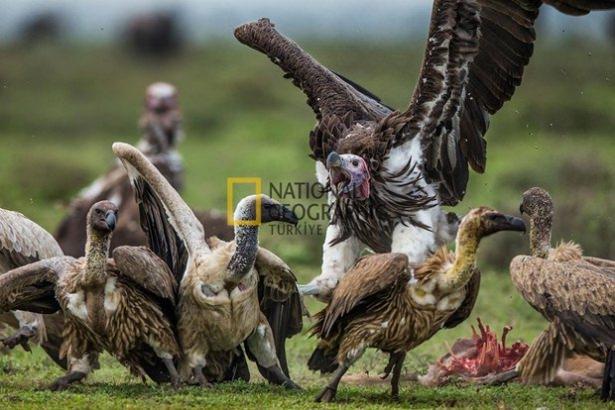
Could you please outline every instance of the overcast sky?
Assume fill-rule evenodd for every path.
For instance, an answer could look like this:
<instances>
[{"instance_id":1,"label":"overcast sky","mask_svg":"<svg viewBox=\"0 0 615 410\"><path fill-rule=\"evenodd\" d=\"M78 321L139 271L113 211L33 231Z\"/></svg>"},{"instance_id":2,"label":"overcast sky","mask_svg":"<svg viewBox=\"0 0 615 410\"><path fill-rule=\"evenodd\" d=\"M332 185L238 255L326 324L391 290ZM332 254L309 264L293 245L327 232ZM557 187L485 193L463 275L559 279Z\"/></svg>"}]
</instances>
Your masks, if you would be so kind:
<instances>
[{"instance_id":1,"label":"overcast sky","mask_svg":"<svg viewBox=\"0 0 615 410\"><path fill-rule=\"evenodd\" d=\"M191 38L198 41L214 38L231 38L233 28L241 23L263 17L269 17L292 37L351 38L367 38L377 40L425 37L432 0L209 0L0 0L0 38L10 40L23 20L33 14L49 10L55 11L64 15L72 37L94 40L107 40L116 37L119 30L127 19L136 14L156 10L176 10ZM562 17L557 13L546 11L544 29L551 35L566 33L589 33L595 36L602 36L607 13L598 13L589 17L577 18Z\"/></svg>"}]
</instances>

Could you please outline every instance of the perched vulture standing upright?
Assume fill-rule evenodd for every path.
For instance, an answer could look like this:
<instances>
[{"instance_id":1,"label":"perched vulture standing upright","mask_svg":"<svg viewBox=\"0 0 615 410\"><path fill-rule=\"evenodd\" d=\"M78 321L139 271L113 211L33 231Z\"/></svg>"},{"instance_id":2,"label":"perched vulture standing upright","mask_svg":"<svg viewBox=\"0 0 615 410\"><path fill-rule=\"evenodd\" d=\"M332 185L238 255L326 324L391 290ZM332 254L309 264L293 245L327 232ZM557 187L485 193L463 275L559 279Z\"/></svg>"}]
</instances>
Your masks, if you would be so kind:
<instances>
[{"instance_id":1,"label":"perched vulture standing upright","mask_svg":"<svg viewBox=\"0 0 615 410\"><path fill-rule=\"evenodd\" d=\"M128 177L120 164L116 165L86 188L71 202L69 213L60 224L55 236L66 255L77 257L83 256L86 234L85 230L87 213L92 205L99 201L108 199L118 205L123 216L112 239L111 250L120 245L145 245L146 237L139 227L139 212ZM181 122L177 89L171 84L159 82L151 85L147 88L145 98L145 109L139 122L143 134L138 144L139 148L170 182L174 188L181 190L183 183L183 167L177 149L178 142L182 139ZM210 232L225 240L232 240L233 230L227 224L225 216L215 211L196 212L198 218L211 227Z\"/></svg>"},{"instance_id":2,"label":"perched vulture standing upright","mask_svg":"<svg viewBox=\"0 0 615 410\"><path fill-rule=\"evenodd\" d=\"M480 173L485 172L486 142L484 138L489 124L489 116L496 113L520 85L524 69L532 55L535 36L534 24L543 1L537 0L435 0L424 59L419 78L408 107L396 112L364 88L323 66L291 40L278 33L268 19L243 25L235 29L235 36L241 42L267 55L308 97L307 101L316 114L317 122L309 137L312 158L316 161L316 173L319 182L331 190L329 198L333 210L324 245L321 274L301 289L303 293L327 299L340 278L353 265L365 245L378 252L401 252L409 257L411 265L416 266L441 243L451 241L457 226L456 218L449 219L441 210L440 205L455 205L464 198L470 167ZM615 8L615 0L544 0L564 13L577 15L586 14L591 10Z\"/></svg>"},{"instance_id":3,"label":"perched vulture standing upright","mask_svg":"<svg viewBox=\"0 0 615 410\"><path fill-rule=\"evenodd\" d=\"M551 235L553 212L553 203L549 193L539 188L532 188L524 193L520 211L530 217L530 242L531 256L516 256L510 264L511 279L524 299L551 323L533 342L529 350L518 364L516 370L524 382L545 384L553 382L561 374L564 362L575 354L586 355L597 361L606 363L603 375L602 399L615 401L615 261L592 257L583 257L581 247L572 243L565 243L551 249Z\"/></svg>"}]
</instances>

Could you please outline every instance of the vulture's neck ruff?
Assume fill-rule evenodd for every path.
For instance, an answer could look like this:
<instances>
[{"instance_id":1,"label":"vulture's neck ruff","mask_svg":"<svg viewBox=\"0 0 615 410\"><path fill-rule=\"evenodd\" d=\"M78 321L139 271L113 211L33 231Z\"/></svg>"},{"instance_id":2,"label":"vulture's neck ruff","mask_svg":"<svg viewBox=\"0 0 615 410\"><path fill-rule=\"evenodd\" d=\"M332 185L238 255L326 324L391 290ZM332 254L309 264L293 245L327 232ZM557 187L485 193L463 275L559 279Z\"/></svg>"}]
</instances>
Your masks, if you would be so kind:
<instances>
[{"instance_id":1,"label":"vulture's neck ruff","mask_svg":"<svg viewBox=\"0 0 615 410\"><path fill-rule=\"evenodd\" d=\"M414 214L418 211L430 208L437 205L437 198L428 194L418 183L422 177L419 173L415 172L417 164L410 159L406 165L397 173L390 173L382 166L376 170L371 169L370 196L366 199L361 201L343 197L337 196L332 208L333 216L330 223L340 226L340 234L329 244L332 246L345 240L354 234L358 239L377 252L389 252L391 247L393 227L399 222L420 227L429 231L429 227L414 219ZM332 190L329 182L325 190Z\"/></svg>"}]
</instances>

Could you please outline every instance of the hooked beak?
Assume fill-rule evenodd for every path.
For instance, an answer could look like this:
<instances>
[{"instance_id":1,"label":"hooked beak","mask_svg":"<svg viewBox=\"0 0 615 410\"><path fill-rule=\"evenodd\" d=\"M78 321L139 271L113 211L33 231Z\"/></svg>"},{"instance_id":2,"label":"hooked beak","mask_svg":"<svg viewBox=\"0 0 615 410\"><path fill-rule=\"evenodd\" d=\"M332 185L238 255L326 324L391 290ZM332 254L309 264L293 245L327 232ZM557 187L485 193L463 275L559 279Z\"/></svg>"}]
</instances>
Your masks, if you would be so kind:
<instances>
[{"instance_id":1,"label":"hooked beak","mask_svg":"<svg viewBox=\"0 0 615 410\"><path fill-rule=\"evenodd\" d=\"M337 152L333 151L328 155L328 156L326 160L326 165L327 169L335 168L339 168L342 166L343 162L342 158L340 156Z\"/></svg>"},{"instance_id":2,"label":"hooked beak","mask_svg":"<svg viewBox=\"0 0 615 410\"><path fill-rule=\"evenodd\" d=\"M280 220L281 222L285 222L296 226L298 224L299 220L299 219L295 213L290 209L282 205L280 210L281 214Z\"/></svg>"},{"instance_id":3,"label":"hooked beak","mask_svg":"<svg viewBox=\"0 0 615 410\"><path fill-rule=\"evenodd\" d=\"M523 219L512 216L506 215L504 220L499 227L501 231L502 230L525 232L526 232L526 225Z\"/></svg>"},{"instance_id":4,"label":"hooked beak","mask_svg":"<svg viewBox=\"0 0 615 410\"><path fill-rule=\"evenodd\" d=\"M110 231L114 230L116 225L117 219L116 215L114 211L107 211L106 215L105 216L105 221Z\"/></svg>"}]
</instances>

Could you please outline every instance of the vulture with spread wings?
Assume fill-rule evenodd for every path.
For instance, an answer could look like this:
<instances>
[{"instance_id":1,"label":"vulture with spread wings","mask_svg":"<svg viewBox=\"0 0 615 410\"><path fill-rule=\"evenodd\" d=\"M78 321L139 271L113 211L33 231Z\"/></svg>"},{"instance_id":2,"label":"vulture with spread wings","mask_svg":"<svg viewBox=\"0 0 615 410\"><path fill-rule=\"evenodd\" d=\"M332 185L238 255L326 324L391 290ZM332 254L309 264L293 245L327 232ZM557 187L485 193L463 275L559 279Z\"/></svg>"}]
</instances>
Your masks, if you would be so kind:
<instances>
[{"instance_id":1,"label":"vulture with spread wings","mask_svg":"<svg viewBox=\"0 0 615 410\"><path fill-rule=\"evenodd\" d=\"M291 40L280 34L268 19L243 25L235 29L235 36L241 42L267 55L308 97L307 101L316 114L317 122L309 137L311 156L316 162L316 171L319 182L330 189L329 200L332 206L331 223L326 234L321 275L300 290L327 300L340 278L357 259L363 247L367 246L378 252L400 252L408 255L411 265L416 266L440 244L452 240L458 221L442 212L440 205L455 205L464 197L470 169L484 173L486 161L486 135L490 115L495 114L512 95L521 82L524 69L532 55L535 38L534 24L543 3L550 4L565 13L576 15L587 14L590 10L615 8L615 0L452 0L435 0L424 59L418 81L407 108L398 112L380 101L374 94L322 65Z\"/></svg>"},{"instance_id":2,"label":"vulture with spread wings","mask_svg":"<svg viewBox=\"0 0 615 410\"><path fill-rule=\"evenodd\" d=\"M177 192L143 154L129 144L115 143L112 150L126 167L135 191L141 214L141 224L148 237L150 248L168 264L179 284L178 331L184 354L185 367L204 388L213 382L229 378L249 378L242 348L242 343L249 357L257 362L261 374L271 383L284 385L289 388L298 387L289 379L285 353L285 340L302 329L302 304L293 273L281 259L258 245L258 223L277 221L296 224L298 219L293 212L265 195L255 195L242 199L237 206L234 217L235 229L235 241L229 242L213 239L208 244L204 238L204 228Z\"/></svg>"}]
</instances>

